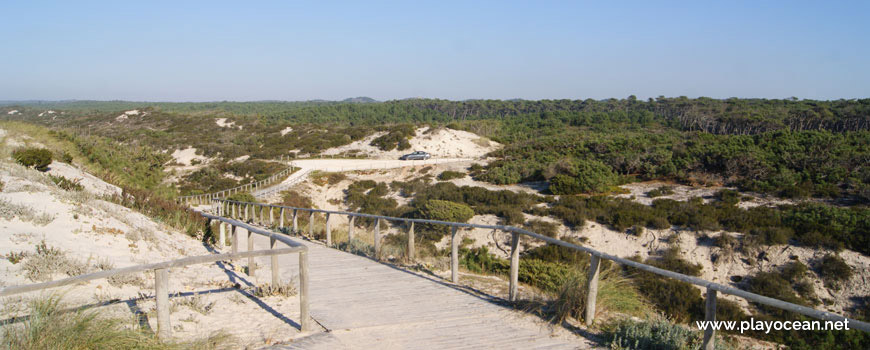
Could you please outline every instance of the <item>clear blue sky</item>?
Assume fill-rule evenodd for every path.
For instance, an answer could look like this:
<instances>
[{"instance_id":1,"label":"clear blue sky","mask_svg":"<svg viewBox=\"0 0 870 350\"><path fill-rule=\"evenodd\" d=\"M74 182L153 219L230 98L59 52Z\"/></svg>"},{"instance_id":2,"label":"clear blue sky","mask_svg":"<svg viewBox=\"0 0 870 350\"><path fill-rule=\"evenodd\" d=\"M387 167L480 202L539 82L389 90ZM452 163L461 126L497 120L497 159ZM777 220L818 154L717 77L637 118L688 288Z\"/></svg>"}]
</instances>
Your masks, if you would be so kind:
<instances>
[{"instance_id":1,"label":"clear blue sky","mask_svg":"<svg viewBox=\"0 0 870 350\"><path fill-rule=\"evenodd\" d=\"M382 2L378 1L293 3L281 1L3 1L0 5L0 99L111 99L165 101L341 99L354 96L367 96L382 100L412 97L530 99L680 96L798 98L830 99L870 97L870 1L700 1L670 2L650 1L552 2L412 1Z\"/></svg>"}]
</instances>

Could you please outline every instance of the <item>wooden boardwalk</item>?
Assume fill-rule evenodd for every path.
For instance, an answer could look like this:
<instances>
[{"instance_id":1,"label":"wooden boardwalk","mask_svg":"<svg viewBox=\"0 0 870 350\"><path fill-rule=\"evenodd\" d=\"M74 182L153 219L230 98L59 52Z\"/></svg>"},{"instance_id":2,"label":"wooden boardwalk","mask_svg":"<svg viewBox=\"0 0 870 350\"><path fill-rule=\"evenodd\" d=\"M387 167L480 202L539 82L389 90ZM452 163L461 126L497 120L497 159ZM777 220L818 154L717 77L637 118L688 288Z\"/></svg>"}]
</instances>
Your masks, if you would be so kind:
<instances>
[{"instance_id":1,"label":"wooden boardwalk","mask_svg":"<svg viewBox=\"0 0 870 350\"><path fill-rule=\"evenodd\" d=\"M296 339L291 343L273 346L269 349L588 349L594 347L594 343L584 338L569 334L563 330L556 334L538 318L501 306L483 297L468 292L439 279L422 276L315 243L305 242L309 247L311 316L322 327L311 334ZM279 257L284 278L296 275L298 260L294 254ZM268 238L255 236L255 249L268 249ZM262 259L257 263L264 267L257 276L268 275L268 259Z\"/></svg>"}]
</instances>

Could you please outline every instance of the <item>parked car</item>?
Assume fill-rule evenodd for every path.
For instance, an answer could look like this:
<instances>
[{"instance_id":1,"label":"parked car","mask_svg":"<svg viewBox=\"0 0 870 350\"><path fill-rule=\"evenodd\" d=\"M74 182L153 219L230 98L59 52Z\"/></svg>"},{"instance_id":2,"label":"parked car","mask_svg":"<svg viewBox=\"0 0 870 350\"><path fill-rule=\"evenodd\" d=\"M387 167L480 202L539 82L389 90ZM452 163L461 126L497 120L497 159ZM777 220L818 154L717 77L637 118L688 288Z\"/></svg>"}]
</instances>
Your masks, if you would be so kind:
<instances>
[{"instance_id":1,"label":"parked car","mask_svg":"<svg viewBox=\"0 0 870 350\"><path fill-rule=\"evenodd\" d=\"M429 153L422 151L415 151L415 152L403 155L398 159L402 160L426 160L431 158L431 155Z\"/></svg>"}]
</instances>

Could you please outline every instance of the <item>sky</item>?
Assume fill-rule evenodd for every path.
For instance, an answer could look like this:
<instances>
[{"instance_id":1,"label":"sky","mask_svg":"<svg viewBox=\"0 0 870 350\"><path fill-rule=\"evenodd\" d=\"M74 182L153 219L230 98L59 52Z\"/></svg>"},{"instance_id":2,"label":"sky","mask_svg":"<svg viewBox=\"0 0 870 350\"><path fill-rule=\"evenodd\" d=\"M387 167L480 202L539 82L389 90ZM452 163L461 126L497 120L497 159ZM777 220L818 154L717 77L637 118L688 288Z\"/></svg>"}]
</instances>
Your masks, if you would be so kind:
<instances>
[{"instance_id":1,"label":"sky","mask_svg":"<svg viewBox=\"0 0 870 350\"><path fill-rule=\"evenodd\" d=\"M0 10L0 100L43 100L224 101L342 99L361 95L383 100L417 97L452 99L567 99L682 96L831 99L870 98L870 1L597 1L395 1L310 1L2 1Z\"/></svg>"}]
</instances>

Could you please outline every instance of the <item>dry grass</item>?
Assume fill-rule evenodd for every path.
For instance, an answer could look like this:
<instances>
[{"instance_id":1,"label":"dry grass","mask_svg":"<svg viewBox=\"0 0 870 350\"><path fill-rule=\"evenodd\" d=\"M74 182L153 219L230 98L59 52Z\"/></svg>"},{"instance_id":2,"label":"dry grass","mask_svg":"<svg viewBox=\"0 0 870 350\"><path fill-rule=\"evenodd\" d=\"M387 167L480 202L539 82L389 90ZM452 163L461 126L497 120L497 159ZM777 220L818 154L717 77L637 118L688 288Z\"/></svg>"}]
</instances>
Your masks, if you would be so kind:
<instances>
[{"instance_id":1,"label":"dry grass","mask_svg":"<svg viewBox=\"0 0 870 350\"><path fill-rule=\"evenodd\" d=\"M291 297L297 295L296 283L294 279L286 283L282 283L276 286L269 284L261 284L251 288L250 291L251 294L259 298L272 296Z\"/></svg>"},{"instance_id":2,"label":"dry grass","mask_svg":"<svg viewBox=\"0 0 870 350\"><path fill-rule=\"evenodd\" d=\"M25 222L31 222L35 225L40 226L44 226L50 223L55 219L54 215L39 211L27 206L10 202L0 198L0 218L7 220L11 220L16 217Z\"/></svg>"},{"instance_id":3,"label":"dry grass","mask_svg":"<svg viewBox=\"0 0 870 350\"><path fill-rule=\"evenodd\" d=\"M172 298L170 310L174 311L181 307L185 307L191 310L206 316L212 312L216 302L207 303L202 295L198 294L193 295L184 297L178 296Z\"/></svg>"},{"instance_id":4,"label":"dry grass","mask_svg":"<svg viewBox=\"0 0 870 350\"><path fill-rule=\"evenodd\" d=\"M24 262L22 268L27 278L34 281L48 281L57 273L63 273L69 276L74 276L86 273L89 270L87 264L81 262L66 256L66 253L59 249L49 246L43 241L36 245L35 253L29 255Z\"/></svg>"}]
</instances>

